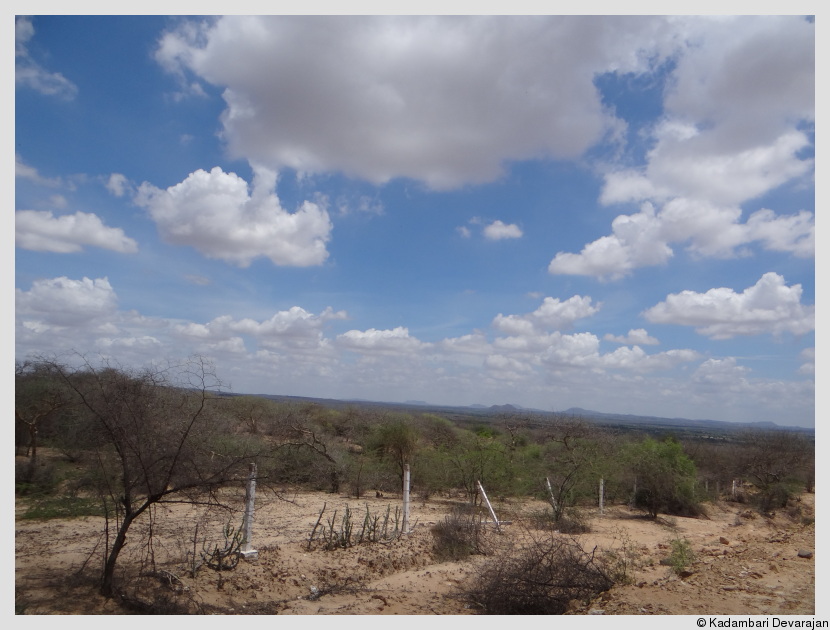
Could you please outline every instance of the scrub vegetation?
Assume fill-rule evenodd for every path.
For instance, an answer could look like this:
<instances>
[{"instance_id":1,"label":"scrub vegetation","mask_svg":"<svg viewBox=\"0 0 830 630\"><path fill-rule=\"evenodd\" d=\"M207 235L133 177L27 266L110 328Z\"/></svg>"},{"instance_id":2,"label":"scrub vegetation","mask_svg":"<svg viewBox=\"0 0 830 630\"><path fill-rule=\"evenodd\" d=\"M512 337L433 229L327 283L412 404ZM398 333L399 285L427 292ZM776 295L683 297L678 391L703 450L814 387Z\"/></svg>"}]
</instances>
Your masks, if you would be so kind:
<instances>
[{"instance_id":1,"label":"scrub vegetation","mask_svg":"<svg viewBox=\"0 0 830 630\"><path fill-rule=\"evenodd\" d=\"M199 356L160 369L139 371L83 359L74 366L44 358L16 364L15 437L17 498L25 507L17 516L26 520L102 516L102 537L94 552L97 587L106 598L122 595L130 574L119 569L119 558L129 536L132 545L146 544L145 574L154 565L152 540L134 541L132 527L147 520L141 536L152 537L154 519L164 518L158 507L175 503L226 508L221 490L244 479L251 463L257 463L257 488L289 501L291 491L324 491L355 499L400 492L405 466L410 466L413 497L423 501L436 496L462 497L457 508L431 528L435 559L456 562L476 555L491 558L467 596L487 613L562 613L571 600L590 598L627 576L635 560L622 553L624 571L566 536L591 529L583 510L597 505L599 480L603 481L605 505L629 505L649 520L667 516L705 517L708 503L723 499L747 502L759 515L796 507L793 498L814 485L814 445L811 437L790 431L652 432L596 423L567 415L539 415L513 410L477 415L421 413L376 405L334 405L224 393L211 365ZM398 533L397 513L370 512L368 507L344 512L321 512L315 532L309 532L308 547L333 549L391 542ZM550 507L533 515L534 530L520 549L496 550L482 525L480 483L490 498L536 498ZM679 572L694 560L685 541L672 542L673 568ZM42 458L44 448L57 456ZM533 568L533 581L522 579Z\"/></svg>"}]
</instances>

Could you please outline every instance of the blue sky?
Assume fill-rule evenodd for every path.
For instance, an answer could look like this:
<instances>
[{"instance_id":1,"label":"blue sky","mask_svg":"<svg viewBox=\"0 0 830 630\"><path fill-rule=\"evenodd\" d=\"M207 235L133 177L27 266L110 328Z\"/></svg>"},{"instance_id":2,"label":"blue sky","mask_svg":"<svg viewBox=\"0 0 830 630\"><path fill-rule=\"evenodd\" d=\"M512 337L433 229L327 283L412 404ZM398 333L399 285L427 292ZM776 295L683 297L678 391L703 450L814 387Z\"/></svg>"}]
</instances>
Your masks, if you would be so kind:
<instances>
[{"instance_id":1,"label":"blue sky","mask_svg":"<svg viewBox=\"0 0 830 630\"><path fill-rule=\"evenodd\" d=\"M814 24L803 17L280 17L37 16L15 18L15 351L18 361L34 355L105 357L130 368L198 353L214 361L220 378L235 392L462 405L508 403L551 411L575 406L609 412L813 426L815 413Z\"/></svg>"}]
</instances>

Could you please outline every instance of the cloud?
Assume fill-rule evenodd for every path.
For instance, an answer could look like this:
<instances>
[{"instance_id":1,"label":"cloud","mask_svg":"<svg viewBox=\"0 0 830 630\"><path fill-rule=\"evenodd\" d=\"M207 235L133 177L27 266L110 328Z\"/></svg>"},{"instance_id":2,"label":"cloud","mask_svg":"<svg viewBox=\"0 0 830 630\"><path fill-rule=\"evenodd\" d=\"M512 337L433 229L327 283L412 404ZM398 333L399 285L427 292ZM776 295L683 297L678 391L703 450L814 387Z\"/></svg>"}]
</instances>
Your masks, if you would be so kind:
<instances>
[{"instance_id":1,"label":"cloud","mask_svg":"<svg viewBox=\"0 0 830 630\"><path fill-rule=\"evenodd\" d=\"M16 154L15 157L15 177L20 177L31 181L39 185L50 187L57 187L62 185L62 181L58 178L45 178L38 173L37 169L24 163L20 155Z\"/></svg>"},{"instance_id":2,"label":"cloud","mask_svg":"<svg viewBox=\"0 0 830 630\"><path fill-rule=\"evenodd\" d=\"M231 16L207 21L188 20L160 38L155 59L185 85L201 80L220 88L227 107L221 119L231 154L279 171L288 167L303 173L340 172L378 184L400 177L421 181L434 190L497 180L507 162L537 158L574 159L620 125L604 107L593 80L596 74L609 71L644 71L673 52L677 35L667 19L621 16L495 17Z\"/></svg>"},{"instance_id":3,"label":"cloud","mask_svg":"<svg viewBox=\"0 0 830 630\"><path fill-rule=\"evenodd\" d=\"M96 214L78 212L73 215L64 215L56 217L49 211L20 210L15 212L16 246L29 250L59 253L73 253L83 251L83 246L93 246L121 253L134 253L138 251L137 243L133 239L126 237L122 229L106 227Z\"/></svg>"},{"instance_id":4,"label":"cloud","mask_svg":"<svg viewBox=\"0 0 830 630\"><path fill-rule=\"evenodd\" d=\"M78 90L76 85L59 73L48 71L35 61L31 56L26 45L35 33L30 17L15 17L15 81L16 87L27 87L47 96L54 96L66 100L72 100L76 95Z\"/></svg>"},{"instance_id":5,"label":"cloud","mask_svg":"<svg viewBox=\"0 0 830 630\"><path fill-rule=\"evenodd\" d=\"M483 230L484 237L489 240L515 239L523 236L522 230L515 224L504 224L501 220L497 220L486 226Z\"/></svg>"},{"instance_id":6,"label":"cloud","mask_svg":"<svg viewBox=\"0 0 830 630\"><path fill-rule=\"evenodd\" d=\"M806 348L799 355L804 362L799 368L798 373L808 375L815 375L815 348Z\"/></svg>"},{"instance_id":7,"label":"cloud","mask_svg":"<svg viewBox=\"0 0 830 630\"><path fill-rule=\"evenodd\" d=\"M366 215L374 215L379 216L385 214L385 209L382 201L375 197L362 195L354 199L344 195L337 199L337 207L338 213L342 216L349 215L355 213Z\"/></svg>"},{"instance_id":8,"label":"cloud","mask_svg":"<svg viewBox=\"0 0 830 630\"><path fill-rule=\"evenodd\" d=\"M694 326L698 333L716 339L727 339L737 335L780 334L787 332L797 335L809 333L815 329L815 307L801 304L802 287L798 284L788 287L783 277L771 271L763 275L755 285L738 294L731 288L714 288L704 293L689 291L669 295L667 299L642 313L649 321L655 323Z\"/></svg>"},{"instance_id":9,"label":"cloud","mask_svg":"<svg viewBox=\"0 0 830 630\"><path fill-rule=\"evenodd\" d=\"M661 223L655 214L653 204L644 203L641 212L630 216L624 215L618 216L612 223L613 234L599 239L585 246L580 254L560 252L551 261L548 268L550 274L588 275L611 279L618 279L628 274L634 269L642 266L664 264L673 256L673 251L661 236Z\"/></svg>"},{"instance_id":10,"label":"cloud","mask_svg":"<svg viewBox=\"0 0 830 630\"><path fill-rule=\"evenodd\" d=\"M323 334L323 327L327 321L347 319L346 311L335 311L329 307L317 316L298 306L294 306L287 310L277 312L267 320L259 321L249 318L235 319L227 315L220 316L205 324L199 324L191 322L175 325L175 333L180 336L214 343L238 343L235 339L243 340L237 335L245 335L255 340L259 347L271 350L292 349L296 350L321 349L328 343Z\"/></svg>"},{"instance_id":11,"label":"cloud","mask_svg":"<svg viewBox=\"0 0 830 630\"><path fill-rule=\"evenodd\" d=\"M563 329L571 327L577 320L592 316L599 311L601 304L593 306L591 298L576 295L563 302L556 298L546 297L540 307L534 312L523 315L504 315L499 313L493 321L493 325L497 330L512 335L525 335L544 330Z\"/></svg>"},{"instance_id":12,"label":"cloud","mask_svg":"<svg viewBox=\"0 0 830 630\"><path fill-rule=\"evenodd\" d=\"M485 220L477 216L475 216L468 220L468 225L480 226L482 236L487 240L494 241L508 239L517 239L522 237L523 233L517 224L507 224L500 220L495 220L489 223L485 224ZM473 232L467 225L457 227L456 230L462 238L471 238Z\"/></svg>"},{"instance_id":13,"label":"cloud","mask_svg":"<svg viewBox=\"0 0 830 630\"><path fill-rule=\"evenodd\" d=\"M774 251L789 252L800 258L812 258L815 254L815 225L812 213L804 211L794 215L784 216L776 216L772 210L762 209L752 214L747 220L746 227L752 240L762 241L767 249Z\"/></svg>"},{"instance_id":14,"label":"cloud","mask_svg":"<svg viewBox=\"0 0 830 630\"><path fill-rule=\"evenodd\" d=\"M762 209L752 214L745 223L739 222L743 211L738 207L717 207L705 201L679 197L668 201L657 213L652 203L644 202L639 213L617 216L612 223L612 234L587 244L579 254L558 252L547 267L551 274L589 275L605 279L615 280L630 274L634 269L667 263L674 255L671 243L688 243L686 249L695 256L730 258L746 252L741 247L758 241L765 249L791 253L800 258L813 257L815 247L815 227L812 213L805 211L792 215L779 216L769 209Z\"/></svg>"},{"instance_id":15,"label":"cloud","mask_svg":"<svg viewBox=\"0 0 830 630\"><path fill-rule=\"evenodd\" d=\"M336 337L336 345L342 349L370 354L406 354L424 349L430 345L410 336L407 327L397 327L390 330L377 330L373 328L365 331L351 330Z\"/></svg>"},{"instance_id":16,"label":"cloud","mask_svg":"<svg viewBox=\"0 0 830 630\"><path fill-rule=\"evenodd\" d=\"M485 355L491 352L491 347L485 334L480 331L476 331L472 333L458 337L445 339L441 341L437 344L438 348L446 352L448 356L481 355Z\"/></svg>"},{"instance_id":17,"label":"cloud","mask_svg":"<svg viewBox=\"0 0 830 630\"><path fill-rule=\"evenodd\" d=\"M114 315L117 304L117 297L107 278L72 280L66 277L59 277L54 279L34 281L29 291L15 290L15 305L18 316L51 326L71 326L86 325Z\"/></svg>"},{"instance_id":18,"label":"cloud","mask_svg":"<svg viewBox=\"0 0 830 630\"><path fill-rule=\"evenodd\" d=\"M744 17L690 20L689 42L680 55L665 93L663 122L654 129L655 145L649 154L646 175L654 188L675 196L705 199L715 205L731 206L757 197L791 179L807 173L812 167L812 160L798 154L811 143L799 125L815 119L815 25L800 16L744 16Z\"/></svg>"},{"instance_id":19,"label":"cloud","mask_svg":"<svg viewBox=\"0 0 830 630\"><path fill-rule=\"evenodd\" d=\"M708 359L690 370L687 364L703 360L694 350L674 349L650 355L639 346L618 348L613 352L601 354L599 337L591 333L567 334L537 330L490 340L482 330L430 344L412 336L407 328L354 330L332 337L326 334L327 323L345 319L346 313L329 308L315 314L298 306L278 311L263 320L222 315L204 323L144 316L136 311L118 311L116 293L106 278L73 280L63 277L35 282L29 291L16 289L16 356L47 351L97 354L134 366L198 353L225 366L222 376L240 392L272 392L276 382L281 391L295 395L378 398L378 390L386 401L416 397L454 405L460 393L471 401L494 405L512 399L519 386L529 404L559 410L573 405L613 409L625 398L627 412L661 415L665 407L683 405L685 417L712 417L712 403L730 412L724 419L773 419L782 412L810 421L813 382L808 378L793 383L755 378L733 358ZM567 302L579 313L586 305L566 300L552 310L561 312ZM814 361L814 351L801 354L805 363ZM745 404L747 400L758 401L758 406Z\"/></svg>"},{"instance_id":20,"label":"cloud","mask_svg":"<svg viewBox=\"0 0 830 630\"><path fill-rule=\"evenodd\" d=\"M650 336L645 329L631 329L626 336L616 336L609 333L604 336L604 340L625 345L634 345L638 346L643 345L658 345L659 341L655 338Z\"/></svg>"},{"instance_id":21,"label":"cloud","mask_svg":"<svg viewBox=\"0 0 830 630\"><path fill-rule=\"evenodd\" d=\"M607 369L621 369L644 373L646 372L667 371L680 364L700 359L700 354L691 350L673 350L648 356L640 346L618 348L614 352L597 357L597 365Z\"/></svg>"},{"instance_id":22,"label":"cloud","mask_svg":"<svg viewBox=\"0 0 830 630\"><path fill-rule=\"evenodd\" d=\"M528 377L533 371L533 366L526 361L522 361L499 354L490 354L485 359L483 365L488 371L489 376L500 380L511 381L518 381Z\"/></svg>"},{"instance_id":23,"label":"cloud","mask_svg":"<svg viewBox=\"0 0 830 630\"><path fill-rule=\"evenodd\" d=\"M812 213L806 211L780 216L769 208L755 213L743 224L741 204L761 196L789 182L812 179L814 163L808 152L812 145L810 129L815 120L815 25L798 16L674 19L674 28L682 37L666 87L661 122L644 130L649 145L644 166L634 168L627 162L605 170L600 202L605 205L649 202L650 208L635 214L618 216L612 224L612 233L585 245L580 253L558 252L549 265L549 273L587 275L616 280L641 267L663 264L673 255L671 244L688 243L688 250L697 256L726 258L750 253L744 246L755 243L766 249L808 258L814 254L814 225Z\"/></svg>"},{"instance_id":24,"label":"cloud","mask_svg":"<svg viewBox=\"0 0 830 630\"><path fill-rule=\"evenodd\" d=\"M253 190L249 193L248 184L236 174L224 172L217 166L209 172L200 169L192 173L181 183L161 190L146 182L140 186L135 200L138 205L145 207L157 225L160 235L168 243L193 247L209 258L220 259L244 268L261 255L282 266L309 266L322 264L329 256L326 247L332 228L328 213L318 205L307 201L294 213L286 211L275 194L276 174L268 169L254 168Z\"/></svg>"},{"instance_id":25,"label":"cloud","mask_svg":"<svg viewBox=\"0 0 830 630\"><path fill-rule=\"evenodd\" d=\"M728 390L737 393L748 388L747 378L751 370L744 366L739 366L734 356L721 359L708 359L699 366L692 376L692 380L695 384L707 388L714 388L721 391Z\"/></svg>"},{"instance_id":26,"label":"cloud","mask_svg":"<svg viewBox=\"0 0 830 630\"><path fill-rule=\"evenodd\" d=\"M130 186L129 181L123 174L117 173L112 173L107 180L106 187L110 193L117 197L122 197L128 191Z\"/></svg>"},{"instance_id":27,"label":"cloud","mask_svg":"<svg viewBox=\"0 0 830 630\"><path fill-rule=\"evenodd\" d=\"M270 319L260 322L250 319L244 319L226 324L229 330L255 337L266 347L277 348L287 344L296 347L319 347L323 342L323 325L328 321L346 319L347 315L345 311L334 312L330 307L326 309L319 315L315 315L298 306L293 306L289 310L276 312Z\"/></svg>"}]
</instances>

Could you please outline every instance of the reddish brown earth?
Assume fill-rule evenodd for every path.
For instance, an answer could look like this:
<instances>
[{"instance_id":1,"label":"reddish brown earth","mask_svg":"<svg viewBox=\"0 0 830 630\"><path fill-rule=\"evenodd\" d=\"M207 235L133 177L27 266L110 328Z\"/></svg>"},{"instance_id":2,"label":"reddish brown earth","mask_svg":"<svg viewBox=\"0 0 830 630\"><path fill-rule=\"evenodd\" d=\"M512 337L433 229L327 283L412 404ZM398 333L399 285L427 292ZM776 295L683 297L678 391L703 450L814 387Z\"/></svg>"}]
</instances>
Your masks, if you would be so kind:
<instances>
[{"instance_id":1,"label":"reddish brown earth","mask_svg":"<svg viewBox=\"0 0 830 630\"><path fill-rule=\"evenodd\" d=\"M412 506L413 533L385 544L373 543L328 552L317 545L308 550L308 538L325 503L327 517L349 505L361 522L367 506L373 515L400 504L400 497L357 499L322 493L302 493L281 498L263 493L258 496L255 535L258 559L241 561L234 570L218 572L202 566L192 577L184 559L191 547L196 522L201 522L201 530L221 539L222 520L207 520L203 512L184 504L156 510L152 550L147 547L139 527L134 530L121 560L122 566L135 573L143 556L145 572L152 567L145 560L153 551L156 574L129 579L126 590L138 600L166 602L175 610L206 614L337 614L360 615L401 614L474 614L478 611L462 597L463 588L492 557L478 556L463 562L438 562L433 556L433 528L460 500L443 499L415 500ZM816 614L815 557L799 557L799 550L815 551L814 495L805 494L797 504L801 514L780 512L770 519L759 515L745 505L727 502L708 506L708 519L672 517L649 520L623 506L611 506L600 516L595 508L587 511L592 531L577 537L585 550L597 546L600 553L628 551L635 562L632 584L616 586L588 604L573 604L570 614L641 615L651 614L766 615ZM103 519L90 517L70 520L34 521L15 519L15 599L17 611L27 614L118 614L126 612L121 604L98 596L93 578L102 560L93 550L100 541ZM532 536L530 515L545 508L544 503L532 501L502 501L495 506L500 518L513 521L501 534L491 530L486 536L496 550ZM671 539L688 539L697 558L683 578L660 562L671 554ZM17 501L18 517L26 507Z\"/></svg>"}]
</instances>

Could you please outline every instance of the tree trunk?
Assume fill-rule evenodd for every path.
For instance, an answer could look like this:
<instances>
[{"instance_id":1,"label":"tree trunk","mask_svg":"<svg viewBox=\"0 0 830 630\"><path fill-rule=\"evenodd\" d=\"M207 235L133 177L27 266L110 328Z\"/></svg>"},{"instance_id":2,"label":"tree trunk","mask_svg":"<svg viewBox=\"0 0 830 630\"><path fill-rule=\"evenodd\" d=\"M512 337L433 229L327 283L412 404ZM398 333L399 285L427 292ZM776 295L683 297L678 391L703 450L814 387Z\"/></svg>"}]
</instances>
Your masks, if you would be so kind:
<instances>
[{"instance_id":1,"label":"tree trunk","mask_svg":"<svg viewBox=\"0 0 830 630\"><path fill-rule=\"evenodd\" d=\"M126 535L129 528L135 517L134 513L133 515L125 515L124 519L120 527L108 556L104 569L100 591L102 595L108 598L112 597L114 593L113 588L113 583L114 573L118 556L126 543Z\"/></svg>"}]
</instances>

